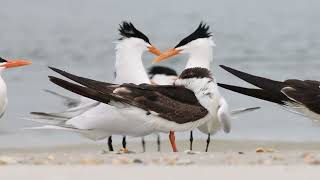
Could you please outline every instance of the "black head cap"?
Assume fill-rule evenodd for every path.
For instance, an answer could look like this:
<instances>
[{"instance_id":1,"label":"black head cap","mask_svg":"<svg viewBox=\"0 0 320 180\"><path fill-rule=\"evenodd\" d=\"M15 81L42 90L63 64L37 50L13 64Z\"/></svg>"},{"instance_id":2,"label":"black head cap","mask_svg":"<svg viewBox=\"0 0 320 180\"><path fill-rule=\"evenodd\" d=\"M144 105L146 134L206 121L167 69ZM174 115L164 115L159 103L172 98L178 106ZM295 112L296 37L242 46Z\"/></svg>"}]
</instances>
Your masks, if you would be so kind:
<instances>
[{"instance_id":1,"label":"black head cap","mask_svg":"<svg viewBox=\"0 0 320 180\"><path fill-rule=\"evenodd\" d=\"M0 63L3 63L8 61L0 57Z\"/></svg>"},{"instance_id":2,"label":"black head cap","mask_svg":"<svg viewBox=\"0 0 320 180\"><path fill-rule=\"evenodd\" d=\"M177 76L177 75L176 71L170 68L162 66L154 66L151 68L150 69L148 73L151 77L151 79L154 75L159 74L163 74L169 76Z\"/></svg>"},{"instance_id":3,"label":"black head cap","mask_svg":"<svg viewBox=\"0 0 320 180\"><path fill-rule=\"evenodd\" d=\"M118 26L120 26L118 30L119 30L121 36L125 37L126 38L130 38L132 37L139 38L150 44L151 44L147 36L135 28L131 22L129 22L123 21L125 22L121 22L123 23Z\"/></svg>"},{"instance_id":4,"label":"black head cap","mask_svg":"<svg viewBox=\"0 0 320 180\"><path fill-rule=\"evenodd\" d=\"M179 79L183 79L198 78L207 78L212 79L211 72L207 69L205 68L196 67L192 68L189 68L184 70L179 77Z\"/></svg>"},{"instance_id":5,"label":"black head cap","mask_svg":"<svg viewBox=\"0 0 320 180\"><path fill-rule=\"evenodd\" d=\"M178 45L175 46L175 48L185 45L194 40L201 38L208 38L212 36L211 32L209 32L209 26L206 24L202 22L201 22L197 29L192 33L188 36L179 42Z\"/></svg>"}]
</instances>

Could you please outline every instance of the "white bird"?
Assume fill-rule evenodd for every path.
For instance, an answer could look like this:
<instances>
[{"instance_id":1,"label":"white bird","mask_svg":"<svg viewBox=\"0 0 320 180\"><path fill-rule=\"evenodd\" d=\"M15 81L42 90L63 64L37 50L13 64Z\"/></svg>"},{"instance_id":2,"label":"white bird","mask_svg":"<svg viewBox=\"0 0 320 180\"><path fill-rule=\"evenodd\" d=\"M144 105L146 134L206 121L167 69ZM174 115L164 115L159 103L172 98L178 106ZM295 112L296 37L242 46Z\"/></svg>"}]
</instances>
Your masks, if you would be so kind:
<instances>
[{"instance_id":1,"label":"white bird","mask_svg":"<svg viewBox=\"0 0 320 180\"><path fill-rule=\"evenodd\" d=\"M1 75L4 70L10 68L18 67L28 65L32 63L30 61L22 60L7 60L0 57L0 116L1 118L4 114L8 103L7 92L7 87L5 82L2 78Z\"/></svg>"},{"instance_id":2,"label":"white bird","mask_svg":"<svg viewBox=\"0 0 320 180\"><path fill-rule=\"evenodd\" d=\"M230 132L229 113L221 103L221 96L218 90L217 84L215 80L211 75L209 69L196 67L197 68L189 68L184 70L174 84L165 86L143 84L139 85L131 84L124 84L120 85L101 82L73 75L64 71L54 68L50 68L65 77L74 81L82 85L75 84L52 76L48 76L52 82L70 91L104 103L112 106L124 115L131 117L126 128L140 129L131 135L144 135L155 132L170 132L169 138L175 153L177 150L174 137L171 132L178 131L186 131L191 130L213 119L219 121L219 125L226 132ZM117 134L122 129L113 129L113 133Z\"/></svg>"},{"instance_id":3,"label":"white bird","mask_svg":"<svg viewBox=\"0 0 320 180\"><path fill-rule=\"evenodd\" d=\"M210 65L213 60L213 48L215 44L212 38L211 32L209 30L209 26L201 22L197 29L192 33L188 36L180 41L174 48L162 53L161 55L155 58L153 62L159 62L179 54L189 54L189 58L186 65L185 69L197 67L205 68L210 70ZM206 150L207 153L210 141L210 135L217 133L219 130L223 129L225 133L229 133L231 128L230 121L232 113L233 112L229 112L229 108L228 104L224 98L221 95L218 102L216 102L218 107L218 115L214 117L209 121L199 126L198 129L202 132L208 135ZM246 108L234 111L234 114L251 111L259 108L258 106L253 108ZM191 130L190 135L190 150L192 150L193 133ZM223 124L221 119L224 119Z\"/></svg>"},{"instance_id":4,"label":"white bird","mask_svg":"<svg viewBox=\"0 0 320 180\"><path fill-rule=\"evenodd\" d=\"M103 139L112 135L112 128L120 129L128 125L122 122L130 121L130 117L125 117L116 111L113 107L82 97L80 100L67 99L72 104L77 106L64 112L58 113L39 113L37 112L31 113L38 116L30 119L36 121L50 124L52 125L37 128L39 129L59 129L78 132L87 137L94 140ZM146 51L148 51L159 56L160 51L153 46L151 44L147 36L135 28L132 23L124 22L120 25L119 32L122 37L116 44L115 83L135 83L139 84L144 83L151 83L142 62L142 54ZM113 149L111 138L108 139L109 149ZM125 129L121 134L126 135ZM107 125L107 129L103 127ZM125 147L125 141L123 141Z\"/></svg>"}]
</instances>

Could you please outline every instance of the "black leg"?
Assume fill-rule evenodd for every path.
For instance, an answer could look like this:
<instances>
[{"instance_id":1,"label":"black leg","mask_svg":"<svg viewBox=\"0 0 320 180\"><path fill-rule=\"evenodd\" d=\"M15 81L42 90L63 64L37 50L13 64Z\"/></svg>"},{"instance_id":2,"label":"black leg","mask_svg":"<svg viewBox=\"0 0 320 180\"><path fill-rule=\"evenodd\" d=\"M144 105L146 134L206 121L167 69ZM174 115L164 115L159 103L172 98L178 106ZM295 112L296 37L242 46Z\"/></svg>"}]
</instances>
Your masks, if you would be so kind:
<instances>
[{"instance_id":1,"label":"black leg","mask_svg":"<svg viewBox=\"0 0 320 180\"><path fill-rule=\"evenodd\" d=\"M210 134L208 134L207 143L205 152L208 152L208 150L210 142Z\"/></svg>"},{"instance_id":2,"label":"black leg","mask_svg":"<svg viewBox=\"0 0 320 180\"><path fill-rule=\"evenodd\" d=\"M122 142L122 146L125 150L126 148L126 144L127 146L126 140L126 136L123 136Z\"/></svg>"},{"instance_id":3,"label":"black leg","mask_svg":"<svg viewBox=\"0 0 320 180\"><path fill-rule=\"evenodd\" d=\"M141 140L142 144L143 152L146 152L146 145L144 137L142 137Z\"/></svg>"},{"instance_id":4,"label":"black leg","mask_svg":"<svg viewBox=\"0 0 320 180\"><path fill-rule=\"evenodd\" d=\"M114 151L112 144L112 136L109 136L108 141L108 145L109 151Z\"/></svg>"},{"instance_id":5,"label":"black leg","mask_svg":"<svg viewBox=\"0 0 320 180\"><path fill-rule=\"evenodd\" d=\"M193 149L193 131L190 131L190 151L194 150Z\"/></svg>"},{"instance_id":6,"label":"black leg","mask_svg":"<svg viewBox=\"0 0 320 180\"><path fill-rule=\"evenodd\" d=\"M160 152L161 148L160 135L159 133L157 136L157 140L158 152Z\"/></svg>"}]
</instances>

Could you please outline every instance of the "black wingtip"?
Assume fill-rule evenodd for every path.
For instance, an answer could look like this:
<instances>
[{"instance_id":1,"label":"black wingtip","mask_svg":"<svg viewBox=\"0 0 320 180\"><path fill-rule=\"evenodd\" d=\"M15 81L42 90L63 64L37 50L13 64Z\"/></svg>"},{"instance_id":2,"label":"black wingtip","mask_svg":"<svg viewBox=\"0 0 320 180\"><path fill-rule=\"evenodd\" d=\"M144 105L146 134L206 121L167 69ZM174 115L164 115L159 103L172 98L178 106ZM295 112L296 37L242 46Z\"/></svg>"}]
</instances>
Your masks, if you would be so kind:
<instances>
[{"instance_id":1,"label":"black wingtip","mask_svg":"<svg viewBox=\"0 0 320 180\"><path fill-rule=\"evenodd\" d=\"M228 72L238 77L240 74L245 74L249 75L250 74L246 73L240 71L224 65L219 65L219 66Z\"/></svg>"},{"instance_id":2,"label":"black wingtip","mask_svg":"<svg viewBox=\"0 0 320 180\"><path fill-rule=\"evenodd\" d=\"M48 67L48 68L55 72L59 73L60 74L64 73L65 71L59 69L51 66Z\"/></svg>"},{"instance_id":3,"label":"black wingtip","mask_svg":"<svg viewBox=\"0 0 320 180\"><path fill-rule=\"evenodd\" d=\"M278 92L272 92L261 89L248 88L230 85L226 84L218 83L218 86L231 91L241 94L249 96L263 100L275 103L282 105L285 103L283 102L287 100L287 99L282 93Z\"/></svg>"},{"instance_id":4,"label":"black wingtip","mask_svg":"<svg viewBox=\"0 0 320 180\"><path fill-rule=\"evenodd\" d=\"M253 85L262 89L267 90L273 92L278 92L282 89L283 85L283 83L279 81L275 81L270 79L257 76L247 73L237 70L227 66L221 65L220 66L220 67L237 77Z\"/></svg>"},{"instance_id":5,"label":"black wingtip","mask_svg":"<svg viewBox=\"0 0 320 180\"><path fill-rule=\"evenodd\" d=\"M48 76L49 80L52 81L50 80L57 78L53 76Z\"/></svg>"}]
</instances>

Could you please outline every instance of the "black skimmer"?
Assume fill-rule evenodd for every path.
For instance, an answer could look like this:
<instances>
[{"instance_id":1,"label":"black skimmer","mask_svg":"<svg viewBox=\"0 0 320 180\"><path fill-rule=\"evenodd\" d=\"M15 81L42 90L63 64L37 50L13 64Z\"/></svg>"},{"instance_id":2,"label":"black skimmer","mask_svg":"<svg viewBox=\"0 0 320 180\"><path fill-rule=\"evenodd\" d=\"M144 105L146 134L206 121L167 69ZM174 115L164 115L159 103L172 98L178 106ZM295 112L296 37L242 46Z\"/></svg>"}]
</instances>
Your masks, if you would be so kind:
<instances>
[{"instance_id":1,"label":"black skimmer","mask_svg":"<svg viewBox=\"0 0 320 180\"><path fill-rule=\"evenodd\" d=\"M176 55L185 53L190 55L186 65L185 69L189 68L198 67L210 69L210 65L213 60L213 52L212 50L215 45L215 43L212 38L212 34L209 30L209 26L202 22L201 22L195 31L185 38L180 41L174 48L162 53L161 55L155 58L153 62L159 62L169 58ZM209 146L210 140L210 136L218 131L222 128L227 134L230 130L230 126L229 121L223 122L226 124L222 125L218 118L212 118L211 120L204 124L198 127L200 131L208 135L206 150L207 151ZM229 112L228 104L221 95L219 103L219 107L222 110L218 112ZM254 107L252 108L247 108L236 110L231 112L231 115L239 114L257 109L260 107ZM192 150L193 133L191 130L190 135L190 150ZM230 119L230 114L223 114L223 116L226 116L225 119Z\"/></svg>"},{"instance_id":2,"label":"black skimmer","mask_svg":"<svg viewBox=\"0 0 320 180\"><path fill-rule=\"evenodd\" d=\"M173 69L168 67L162 66L152 66L149 70L148 72L151 83L151 84L160 85L173 85L173 84L177 78L177 72ZM160 138L160 134L157 134L157 148L158 152L160 152L161 144ZM145 142L143 137L142 140L143 152L145 152Z\"/></svg>"},{"instance_id":3,"label":"black skimmer","mask_svg":"<svg viewBox=\"0 0 320 180\"><path fill-rule=\"evenodd\" d=\"M100 103L99 102L91 100L91 99L85 97L75 98L63 95L54 91L46 89L45 92L49 93L62 99L65 106L69 108L67 111L58 113L50 113L50 116L55 115L55 116L59 116L63 115L71 118L81 114L86 111L98 105ZM168 67L162 66L153 66L149 69L148 73L151 83L151 84L166 85L172 85L177 78L177 73L175 70ZM108 139L109 150L113 152L112 141L111 135ZM161 135L157 134L157 145L158 153L160 150L160 136ZM145 141L143 137L142 140L143 152L145 152ZM125 144L125 138L123 138L123 142L121 143ZM39 116L39 113L35 113L38 114Z\"/></svg>"},{"instance_id":4,"label":"black skimmer","mask_svg":"<svg viewBox=\"0 0 320 180\"><path fill-rule=\"evenodd\" d=\"M2 72L6 69L23 66L31 64L31 62L30 61L22 60L7 60L0 57L0 116L1 118L4 114L8 103L7 92L7 87L5 82L2 78L1 76Z\"/></svg>"},{"instance_id":5,"label":"black skimmer","mask_svg":"<svg viewBox=\"0 0 320 180\"><path fill-rule=\"evenodd\" d=\"M114 127L107 123L111 123L112 119L119 119L119 124L115 124L117 128L121 128L120 122L126 121L122 115L118 113L110 106L82 97L79 99L67 99L68 104L75 106L65 112L57 113L45 113L33 112L32 114L37 116L30 119L50 124L54 126L37 127L40 129L52 128L78 132L92 139L103 139L109 136L108 141L109 149L113 150L111 137L112 133L107 130ZM116 43L115 83L135 83L139 84L144 83L151 83L143 65L141 57L144 52L148 51L156 55L160 54L159 50L152 46L147 36L135 28L131 22L123 22L120 26L119 30L121 37ZM125 136L123 139L123 146L126 147ZM102 129L104 125L110 127L106 129ZM68 128L69 126L75 127L73 128ZM108 116L104 115L108 113Z\"/></svg>"},{"instance_id":6,"label":"black skimmer","mask_svg":"<svg viewBox=\"0 0 320 180\"><path fill-rule=\"evenodd\" d=\"M173 85L168 85L164 86L143 84L139 85L131 84L123 84L121 85L106 83L76 76L61 70L54 68L51 69L63 76L80 84L80 85L66 81L49 75L50 81L70 91L78 94L112 106L117 109L121 113L131 117L126 128L138 129L132 125L139 125L145 129L149 129L148 133L157 132L170 132L169 138L175 152L177 151L174 138L171 132L178 131L186 131L191 130L209 121L218 121L221 128L226 132L230 132L230 115L226 107L227 105L220 95L215 79L211 75L209 70L205 68L196 67L185 69Z\"/></svg>"},{"instance_id":7,"label":"black skimmer","mask_svg":"<svg viewBox=\"0 0 320 180\"><path fill-rule=\"evenodd\" d=\"M307 80L289 79L282 82L269 79L253 75L225 66L221 65L222 68L230 73L243 80L259 88L248 88L225 84L219 83L219 86L224 88L238 93L274 103L279 105L290 111L307 117L316 121L320 121L320 82L313 80Z\"/></svg>"}]
</instances>

